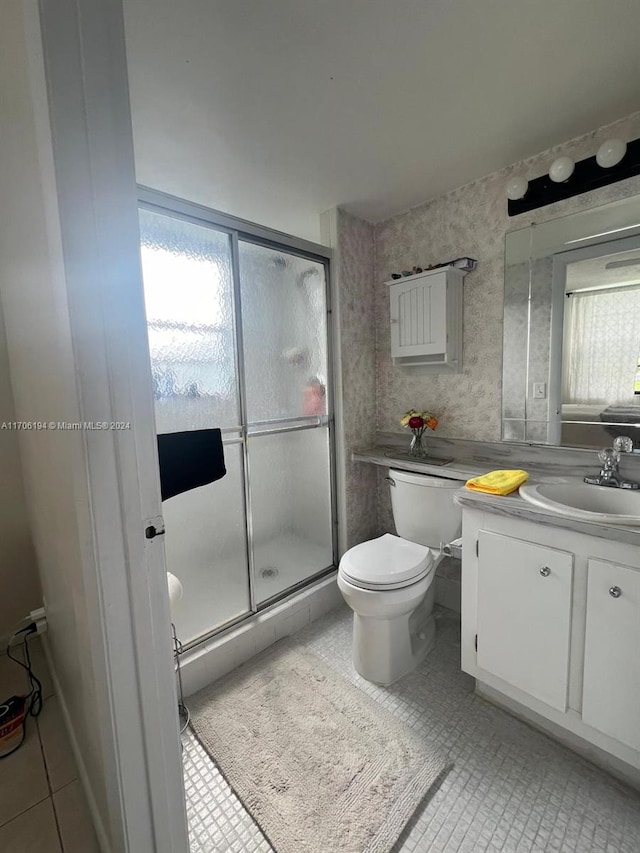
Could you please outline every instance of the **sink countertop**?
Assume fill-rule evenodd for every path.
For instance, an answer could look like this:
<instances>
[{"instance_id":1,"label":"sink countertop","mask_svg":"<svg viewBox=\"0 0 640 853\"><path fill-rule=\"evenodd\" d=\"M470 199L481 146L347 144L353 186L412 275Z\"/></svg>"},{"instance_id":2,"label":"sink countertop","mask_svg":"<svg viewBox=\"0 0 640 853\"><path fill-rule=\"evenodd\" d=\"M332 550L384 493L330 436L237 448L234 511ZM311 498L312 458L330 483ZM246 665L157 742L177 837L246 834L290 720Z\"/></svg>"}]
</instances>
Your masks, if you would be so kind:
<instances>
[{"instance_id":1,"label":"sink countertop","mask_svg":"<svg viewBox=\"0 0 640 853\"><path fill-rule=\"evenodd\" d=\"M516 492L506 496L491 495L462 488L455 493L454 500L463 507L516 518L525 521L546 524L579 533L633 545L640 546L640 528L621 525L609 525L595 522L573 519L544 509L527 502ZM557 482L559 478L548 478L538 476L527 481L530 483L550 481Z\"/></svg>"},{"instance_id":2,"label":"sink countertop","mask_svg":"<svg viewBox=\"0 0 640 853\"><path fill-rule=\"evenodd\" d=\"M482 473L486 473L493 469L489 467L479 467L472 462L461 460L455 460L445 465L435 465L401 456L387 456L386 453L398 452L398 448L391 445L378 445L353 452L353 461L366 462L385 467L389 467L421 473L437 475L444 478L453 479L467 480Z\"/></svg>"},{"instance_id":3,"label":"sink countertop","mask_svg":"<svg viewBox=\"0 0 640 853\"><path fill-rule=\"evenodd\" d=\"M409 458L406 454L398 455L399 449L397 445L378 444L374 446L354 451L352 455L353 461L366 462L380 466L396 468L421 473L436 475L444 478L466 480L494 470L509 468L524 468L530 473L532 481L556 482L570 481L593 470L585 467L583 474L582 469L571 468L571 473L560 473L558 465L531 464L524 466L518 464L516 459L488 460L478 461L459 457L444 465L440 465ZM432 457L451 458L451 454L435 451Z\"/></svg>"},{"instance_id":4,"label":"sink countertop","mask_svg":"<svg viewBox=\"0 0 640 853\"><path fill-rule=\"evenodd\" d=\"M640 528L621 525L611 525L569 518L536 506L526 501L516 492L506 496L498 496L469 490L463 487L455 492L455 500L460 506L537 523L546 524L584 534L640 546ZM397 446L378 445L353 452L352 460L387 467L393 467L453 479L465 480L501 467L499 462L481 465L464 459L456 459L443 466L385 455L398 450ZM528 465L526 470L531 474L528 483L572 482L577 479L578 471L567 474L559 473L558 467ZM513 459L513 468L518 464Z\"/></svg>"}]
</instances>

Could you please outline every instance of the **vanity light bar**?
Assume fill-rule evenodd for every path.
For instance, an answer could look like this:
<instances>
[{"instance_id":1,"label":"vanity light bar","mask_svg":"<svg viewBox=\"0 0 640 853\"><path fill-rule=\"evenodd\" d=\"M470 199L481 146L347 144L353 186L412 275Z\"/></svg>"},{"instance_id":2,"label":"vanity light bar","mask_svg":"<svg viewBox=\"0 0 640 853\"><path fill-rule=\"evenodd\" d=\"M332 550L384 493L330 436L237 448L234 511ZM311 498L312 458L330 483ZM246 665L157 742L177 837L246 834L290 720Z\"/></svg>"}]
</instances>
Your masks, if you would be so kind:
<instances>
[{"instance_id":1,"label":"vanity light bar","mask_svg":"<svg viewBox=\"0 0 640 853\"><path fill-rule=\"evenodd\" d=\"M563 181L562 175L555 175L556 181L548 174L529 181L522 198L508 198L508 215L513 216L545 206L607 185L640 174L640 138L627 143L624 155L614 166L600 165L600 162L607 162L597 155L575 163L573 171L567 169L568 175ZM525 178L522 184L526 184Z\"/></svg>"}]
</instances>

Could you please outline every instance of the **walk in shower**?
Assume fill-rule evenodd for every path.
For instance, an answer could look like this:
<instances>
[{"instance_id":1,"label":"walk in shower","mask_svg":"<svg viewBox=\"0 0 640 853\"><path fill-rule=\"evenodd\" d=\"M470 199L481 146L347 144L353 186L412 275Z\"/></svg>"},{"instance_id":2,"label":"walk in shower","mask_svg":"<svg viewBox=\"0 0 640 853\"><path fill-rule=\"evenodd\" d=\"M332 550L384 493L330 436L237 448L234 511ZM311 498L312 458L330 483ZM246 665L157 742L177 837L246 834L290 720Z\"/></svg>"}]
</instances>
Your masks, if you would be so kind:
<instances>
[{"instance_id":1,"label":"walk in shower","mask_svg":"<svg viewBox=\"0 0 640 853\"><path fill-rule=\"evenodd\" d=\"M158 434L219 427L222 431L227 475L220 480L164 501L167 567L182 583L184 593L173 614L178 635L185 645L195 643L334 567L336 556L328 312L328 259L321 252L309 251L297 241L279 242L263 231L183 202L145 191L140 208L141 250L157 430Z\"/></svg>"}]
</instances>

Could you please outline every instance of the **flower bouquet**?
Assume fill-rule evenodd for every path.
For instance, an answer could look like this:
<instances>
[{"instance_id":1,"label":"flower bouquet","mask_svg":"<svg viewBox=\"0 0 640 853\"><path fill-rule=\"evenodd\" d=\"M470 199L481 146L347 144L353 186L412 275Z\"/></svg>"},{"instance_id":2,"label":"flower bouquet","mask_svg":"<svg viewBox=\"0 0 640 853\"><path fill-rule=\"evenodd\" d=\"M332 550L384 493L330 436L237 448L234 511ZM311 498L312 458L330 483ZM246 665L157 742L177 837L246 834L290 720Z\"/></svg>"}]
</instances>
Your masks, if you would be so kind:
<instances>
[{"instance_id":1,"label":"flower bouquet","mask_svg":"<svg viewBox=\"0 0 640 853\"><path fill-rule=\"evenodd\" d=\"M426 429L435 430L438 425L438 420L432 413L425 411L417 411L413 409L403 415L400 422L401 426L410 428L412 434L412 438L409 451L410 454L417 457L424 457L427 453L426 447L423 443L423 435Z\"/></svg>"}]
</instances>

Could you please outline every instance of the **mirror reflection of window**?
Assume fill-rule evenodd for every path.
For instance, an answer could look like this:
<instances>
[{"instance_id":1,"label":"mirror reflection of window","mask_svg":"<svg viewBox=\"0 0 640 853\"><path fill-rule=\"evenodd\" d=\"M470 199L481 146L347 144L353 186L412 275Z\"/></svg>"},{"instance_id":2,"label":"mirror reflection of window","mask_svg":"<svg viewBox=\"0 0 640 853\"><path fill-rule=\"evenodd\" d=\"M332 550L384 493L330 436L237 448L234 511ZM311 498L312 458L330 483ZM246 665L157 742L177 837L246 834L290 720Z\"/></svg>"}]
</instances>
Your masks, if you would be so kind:
<instances>
[{"instance_id":1,"label":"mirror reflection of window","mask_svg":"<svg viewBox=\"0 0 640 853\"><path fill-rule=\"evenodd\" d=\"M604 244L602 255L567 264L566 270L562 398L563 420L593 420L611 424L627 421L640 421L640 396L634 393L640 355L640 248L623 252L605 252L612 244ZM637 442L635 428L604 427L611 435L628 434Z\"/></svg>"},{"instance_id":2,"label":"mirror reflection of window","mask_svg":"<svg viewBox=\"0 0 640 853\"><path fill-rule=\"evenodd\" d=\"M502 438L507 441L595 448L610 446L615 435L630 435L640 453L640 392L640 322L640 194L507 232L505 239Z\"/></svg>"}]
</instances>

